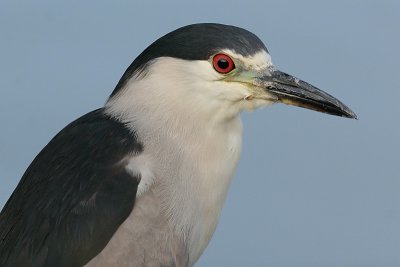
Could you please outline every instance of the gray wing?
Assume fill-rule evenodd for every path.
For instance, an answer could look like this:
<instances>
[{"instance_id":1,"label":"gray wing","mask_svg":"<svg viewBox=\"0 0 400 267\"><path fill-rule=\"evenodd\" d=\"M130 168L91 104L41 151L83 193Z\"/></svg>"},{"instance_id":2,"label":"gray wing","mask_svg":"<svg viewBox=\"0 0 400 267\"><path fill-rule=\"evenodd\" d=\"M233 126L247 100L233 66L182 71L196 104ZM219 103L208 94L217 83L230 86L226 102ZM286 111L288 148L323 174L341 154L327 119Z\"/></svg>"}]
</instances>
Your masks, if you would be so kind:
<instances>
[{"instance_id":1,"label":"gray wing","mask_svg":"<svg viewBox=\"0 0 400 267\"><path fill-rule=\"evenodd\" d=\"M128 155L142 152L142 146L131 132L122 124L105 115L101 108L88 114L71 123L52 139L49 143L37 156L26 171L21 180L0 214L0 266L81 266L87 263L103 249L117 229L128 216L133 208L140 177L135 177L125 170L123 160Z\"/></svg>"}]
</instances>

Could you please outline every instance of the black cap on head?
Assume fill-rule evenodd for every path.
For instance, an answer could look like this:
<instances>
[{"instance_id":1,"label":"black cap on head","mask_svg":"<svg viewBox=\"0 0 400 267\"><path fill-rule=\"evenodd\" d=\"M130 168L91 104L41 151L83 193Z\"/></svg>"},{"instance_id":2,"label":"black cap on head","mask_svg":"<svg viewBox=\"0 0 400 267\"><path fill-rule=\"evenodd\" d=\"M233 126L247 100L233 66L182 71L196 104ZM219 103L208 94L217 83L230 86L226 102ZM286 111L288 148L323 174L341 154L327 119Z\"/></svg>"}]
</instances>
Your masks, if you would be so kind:
<instances>
[{"instance_id":1,"label":"black cap on head","mask_svg":"<svg viewBox=\"0 0 400 267\"><path fill-rule=\"evenodd\" d=\"M144 67L150 60L160 57L171 57L189 60L206 60L214 53L222 49L230 49L241 55L246 56L252 55L262 50L268 51L260 39L252 33L244 29L233 26L213 23L202 23L200 24L194 24L182 27L165 35L157 40L144 50L133 62L128 68L118 83L111 96L115 95L125 84L127 80L131 78L135 71Z\"/></svg>"}]
</instances>

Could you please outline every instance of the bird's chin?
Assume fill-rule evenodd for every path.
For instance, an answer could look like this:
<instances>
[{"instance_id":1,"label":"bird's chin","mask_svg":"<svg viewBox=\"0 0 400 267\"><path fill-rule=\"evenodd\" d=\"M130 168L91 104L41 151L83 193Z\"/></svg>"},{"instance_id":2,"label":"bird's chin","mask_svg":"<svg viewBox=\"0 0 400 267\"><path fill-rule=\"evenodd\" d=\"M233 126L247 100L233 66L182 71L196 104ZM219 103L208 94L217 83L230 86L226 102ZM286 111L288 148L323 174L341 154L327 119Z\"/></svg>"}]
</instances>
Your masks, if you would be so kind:
<instances>
[{"instance_id":1,"label":"bird's chin","mask_svg":"<svg viewBox=\"0 0 400 267\"><path fill-rule=\"evenodd\" d=\"M275 103L275 99L265 98L252 97L248 97L239 102L241 106L240 108L243 112L244 111L250 112L255 110L261 108L271 105Z\"/></svg>"}]
</instances>

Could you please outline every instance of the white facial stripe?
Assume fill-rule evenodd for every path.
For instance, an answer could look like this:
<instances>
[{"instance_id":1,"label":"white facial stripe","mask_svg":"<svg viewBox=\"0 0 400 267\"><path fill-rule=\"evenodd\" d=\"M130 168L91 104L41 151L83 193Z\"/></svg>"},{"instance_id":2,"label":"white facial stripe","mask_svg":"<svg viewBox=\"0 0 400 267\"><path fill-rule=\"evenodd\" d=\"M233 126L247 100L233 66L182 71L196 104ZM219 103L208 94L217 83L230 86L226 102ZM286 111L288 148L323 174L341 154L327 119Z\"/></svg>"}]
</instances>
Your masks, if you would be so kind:
<instances>
[{"instance_id":1,"label":"white facial stripe","mask_svg":"<svg viewBox=\"0 0 400 267\"><path fill-rule=\"evenodd\" d=\"M238 54L233 51L228 49L225 49L221 51L226 54L231 56L232 58L240 60L247 68L257 70L261 70L269 67L274 65L273 64L271 58L271 56L264 50L262 50L251 56L246 57L242 55Z\"/></svg>"}]
</instances>

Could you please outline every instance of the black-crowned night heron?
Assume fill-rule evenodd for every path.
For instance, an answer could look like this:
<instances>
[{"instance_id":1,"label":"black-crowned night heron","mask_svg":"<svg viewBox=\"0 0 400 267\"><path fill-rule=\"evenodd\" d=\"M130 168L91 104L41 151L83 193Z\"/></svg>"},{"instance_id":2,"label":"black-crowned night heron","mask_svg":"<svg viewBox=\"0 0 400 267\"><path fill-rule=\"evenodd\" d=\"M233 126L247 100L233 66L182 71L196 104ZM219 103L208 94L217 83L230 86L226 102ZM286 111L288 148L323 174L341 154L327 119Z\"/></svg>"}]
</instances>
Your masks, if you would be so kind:
<instances>
[{"instance_id":1,"label":"black-crowned night heron","mask_svg":"<svg viewBox=\"0 0 400 267\"><path fill-rule=\"evenodd\" d=\"M355 118L355 114L337 99L309 84L276 69L265 46L257 36L244 29L218 24L196 24L180 28L158 39L136 58L126 71L103 108L90 112L68 125L52 139L31 163L0 215L0 266L192 266L203 252L215 230L228 188L239 158L241 147L242 129L239 112L280 102L344 117Z\"/></svg>"}]
</instances>

